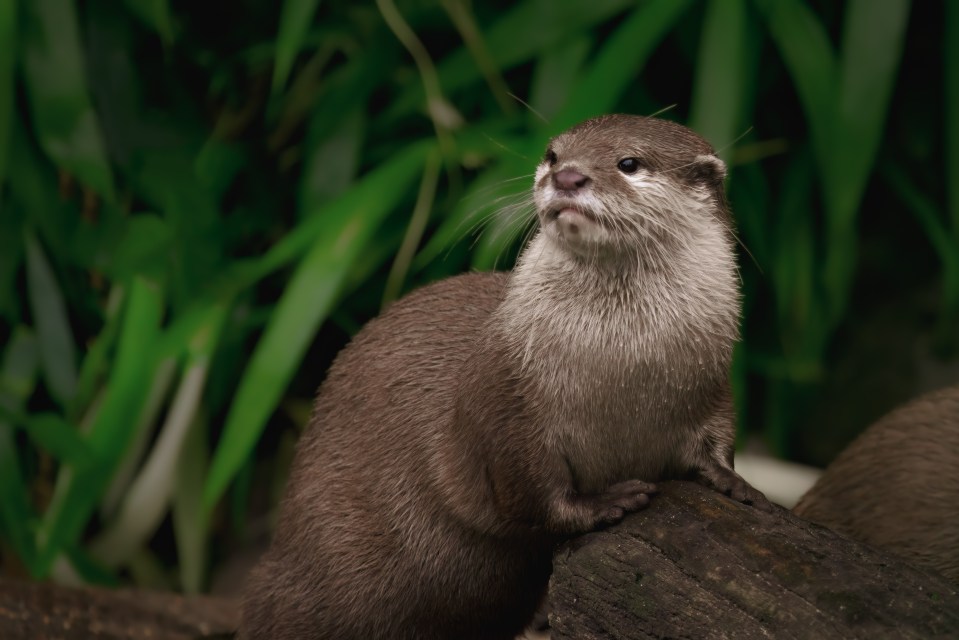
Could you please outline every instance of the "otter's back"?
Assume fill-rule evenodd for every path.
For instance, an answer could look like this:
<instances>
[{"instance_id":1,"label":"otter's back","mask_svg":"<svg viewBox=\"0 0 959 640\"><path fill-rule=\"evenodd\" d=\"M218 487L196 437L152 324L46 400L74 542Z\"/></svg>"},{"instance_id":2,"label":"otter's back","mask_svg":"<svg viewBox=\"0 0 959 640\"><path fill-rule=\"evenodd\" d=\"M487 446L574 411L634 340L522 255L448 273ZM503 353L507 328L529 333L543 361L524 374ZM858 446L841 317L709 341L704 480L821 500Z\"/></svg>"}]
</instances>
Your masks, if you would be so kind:
<instances>
[{"instance_id":1,"label":"otter's back","mask_svg":"<svg viewBox=\"0 0 959 640\"><path fill-rule=\"evenodd\" d=\"M919 565L931 567L959 583L959 386L928 394L886 415L863 433L840 454L810 491L804 495L794 510L797 515L906 558Z\"/></svg>"},{"instance_id":2,"label":"otter's back","mask_svg":"<svg viewBox=\"0 0 959 640\"><path fill-rule=\"evenodd\" d=\"M273 544L254 574L247 589L244 625L248 638L267 631L277 639L319 633L321 637L352 637L366 630L384 635L385 624L400 634L417 626L414 602L442 602L456 577L433 572L428 566L461 565L462 559L443 557L474 545L453 537L467 535L442 521L449 516L438 497L431 472L438 442L452 422L455 391L465 364L475 351L483 327L504 296L507 273L464 274L423 287L394 303L384 314L368 323L336 358L318 394L311 420L301 437L281 508ZM312 611L297 610L292 603L312 602Z\"/></svg>"}]
</instances>

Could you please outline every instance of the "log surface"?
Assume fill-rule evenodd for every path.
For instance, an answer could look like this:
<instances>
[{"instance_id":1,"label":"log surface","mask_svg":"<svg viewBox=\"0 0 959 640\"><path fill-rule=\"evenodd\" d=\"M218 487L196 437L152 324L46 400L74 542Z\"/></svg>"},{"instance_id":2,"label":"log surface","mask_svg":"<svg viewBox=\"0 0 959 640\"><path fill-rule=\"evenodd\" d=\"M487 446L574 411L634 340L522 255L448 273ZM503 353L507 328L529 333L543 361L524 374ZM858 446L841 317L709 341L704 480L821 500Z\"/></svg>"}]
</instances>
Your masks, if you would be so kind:
<instances>
[{"instance_id":1,"label":"log surface","mask_svg":"<svg viewBox=\"0 0 959 640\"><path fill-rule=\"evenodd\" d=\"M937 574L907 565L904 561L841 536L781 509L766 514L690 482L665 482L647 510L632 514L615 527L582 536L562 546L556 556L550 590L552 639L715 638L959 638L959 588Z\"/></svg>"},{"instance_id":2,"label":"log surface","mask_svg":"<svg viewBox=\"0 0 959 640\"><path fill-rule=\"evenodd\" d=\"M227 637L235 630L239 620L238 605L232 600L203 596L182 596L174 594L132 589L71 588L48 584L0 580L0 637L4 640L56 640L120 639L143 638L181 640Z\"/></svg>"},{"instance_id":3,"label":"log surface","mask_svg":"<svg viewBox=\"0 0 959 640\"><path fill-rule=\"evenodd\" d=\"M959 638L959 588L937 574L909 566L902 560L850 540L782 510L766 513L746 507L693 483L664 483L649 509L631 515L615 527L582 536L564 545L555 556L550 592L552 639L718 638ZM229 636L238 624L238 608L234 600L199 596L189 597L139 590L76 589L51 585L0 580L0 639L163 638L191 640Z\"/></svg>"}]
</instances>

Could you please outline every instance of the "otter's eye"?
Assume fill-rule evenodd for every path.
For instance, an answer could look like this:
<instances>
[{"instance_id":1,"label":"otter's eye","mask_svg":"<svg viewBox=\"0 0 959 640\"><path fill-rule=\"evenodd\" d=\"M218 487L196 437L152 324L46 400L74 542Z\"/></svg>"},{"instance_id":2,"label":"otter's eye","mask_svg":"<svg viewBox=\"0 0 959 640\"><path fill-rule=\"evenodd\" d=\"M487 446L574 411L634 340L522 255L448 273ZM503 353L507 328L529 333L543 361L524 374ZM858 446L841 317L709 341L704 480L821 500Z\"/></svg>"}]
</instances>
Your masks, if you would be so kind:
<instances>
[{"instance_id":1,"label":"otter's eye","mask_svg":"<svg viewBox=\"0 0 959 640\"><path fill-rule=\"evenodd\" d=\"M549 166L555 165L558 160L556 153L552 149L548 149L544 157L545 162L547 162Z\"/></svg>"},{"instance_id":2,"label":"otter's eye","mask_svg":"<svg viewBox=\"0 0 959 640\"><path fill-rule=\"evenodd\" d=\"M617 165L618 169L624 173L629 174L635 173L643 165L636 157L628 157L619 161Z\"/></svg>"}]
</instances>

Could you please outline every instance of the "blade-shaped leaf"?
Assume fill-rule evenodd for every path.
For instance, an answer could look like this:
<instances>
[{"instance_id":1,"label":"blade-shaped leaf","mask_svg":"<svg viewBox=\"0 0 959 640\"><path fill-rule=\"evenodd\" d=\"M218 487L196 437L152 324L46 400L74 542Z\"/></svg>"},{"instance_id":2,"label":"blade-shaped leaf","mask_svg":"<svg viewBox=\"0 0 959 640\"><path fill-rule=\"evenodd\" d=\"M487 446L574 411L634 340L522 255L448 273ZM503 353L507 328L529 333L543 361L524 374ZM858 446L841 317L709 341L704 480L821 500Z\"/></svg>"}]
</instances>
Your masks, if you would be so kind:
<instances>
[{"instance_id":1,"label":"blade-shaped leaf","mask_svg":"<svg viewBox=\"0 0 959 640\"><path fill-rule=\"evenodd\" d=\"M945 18L943 42L945 98L944 113L947 204L954 236L959 240L959 3L953 2L944 2Z\"/></svg>"},{"instance_id":2,"label":"blade-shaped leaf","mask_svg":"<svg viewBox=\"0 0 959 640\"><path fill-rule=\"evenodd\" d=\"M36 577L40 573L36 558L36 551L33 535L36 518L28 499L28 488L21 470L12 426L0 418L0 520L8 541L21 560ZM36 338L28 328L21 326L15 329L5 348L0 373L0 406L11 412L20 412L34 389L39 359L39 350Z\"/></svg>"},{"instance_id":3,"label":"blade-shaped leaf","mask_svg":"<svg viewBox=\"0 0 959 640\"><path fill-rule=\"evenodd\" d=\"M829 222L836 225L848 225L857 211L882 138L885 120L902 53L909 12L909 0L850 0L846 9L835 131L837 138L832 145L835 162L833 169L841 174L835 185Z\"/></svg>"},{"instance_id":4,"label":"blade-shaped leaf","mask_svg":"<svg viewBox=\"0 0 959 640\"><path fill-rule=\"evenodd\" d=\"M813 146L821 179L826 183L832 181L832 153L835 100L838 78L836 57L825 29L808 6L799 0L754 0L755 4L763 13L769 32L783 59L794 83L811 131Z\"/></svg>"},{"instance_id":5,"label":"blade-shaped leaf","mask_svg":"<svg viewBox=\"0 0 959 640\"><path fill-rule=\"evenodd\" d=\"M10 127L12 126L15 103L14 76L14 64L16 59L17 37L16 39L17 10L18 2L10 0L0 3L0 195L7 176L7 165L10 149Z\"/></svg>"},{"instance_id":6,"label":"blade-shaped leaf","mask_svg":"<svg viewBox=\"0 0 959 640\"><path fill-rule=\"evenodd\" d=\"M499 171L509 180L534 170L536 161L542 154L547 135L557 133L590 117L611 111L629 85L640 73L648 57L689 5L689 0L652 0L635 9L604 42L602 48L589 63L576 91L552 121L543 125L538 133L531 136L520 146L517 157L506 158L506 163ZM472 261L474 267L482 269L505 266L500 260L529 219L515 211L513 215L507 210L507 215L494 216L476 244ZM494 211L503 207L489 207Z\"/></svg>"},{"instance_id":7,"label":"blade-shaped leaf","mask_svg":"<svg viewBox=\"0 0 959 640\"><path fill-rule=\"evenodd\" d=\"M630 84L638 81L646 62L657 46L690 5L690 0L650 0L634 9L631 13L602 44L602 48L587 66L587 71L573 96L549 126L549 132L557 133L585 119L611 111Z\"/></svg>"},{"instance_id":8,"label":"blade-shaped leaf","mask_svg":"<svg viewBox=\"0 0 959 640\"><path fill-rule=\"evenodd\" d=\"M306 34L319 5L320 0L284 0L280 16L279 31L277 35L276 44L275 62L272 81L273 92L278 93L285 85L294 61L302 46Z\"/></svg>"},{"instance_id":9,"label":"blade-shaped leaf","mask_svg":"<svg viewBox=\"0 0 959 640\"><path fill-rule=\"evenodd\" d=\"M729 153L728 146L733 140L743 118L744 76L746 70L745 49L746 9L745 0L710 0L706 9L695 77L689 126L709 141L718 149L726 146L726 151L720 151L720 156L727 160Z\"/></svg>"},{"instance_id":10,"label":"blade-shaped leaf","mask_svg":"<svg viewBox=\"0 0 959 640\"><path fill-rule=\"evenodd\" d=\"M129 560L153 535L168 510L174 491L179 457L189 430L194 422L206 380L212 351L216 345L227 309L220 305L212 305L204 310L202 323L189 338L189 343L184 350L188 353L184 366L184 373L159 433L139 474L126 493L116 519L104 530L91 546L93 555L109 567L115 567Z\"/></svg>"},{"instance_id":11,"label":"blade-shaped leaf","mask_svg":"<svg viewBox=\"0 0 959 640\"><path fill-rule=\"evenodd\" d=\"M118 464L133 435L132 427L146 400L157 361L155 353L163 310L163 297L157 289L145 280L136 279L131 282L113 368L104 399L89 430L87 440L97 463L81 470L67 466L60 471L52 500L44 519L39 538L41 553L41 567L45 573L60 552L77 541Z\"/></svg>"},{"instance_id":12,"label":"blade-shaped leaf","mask_svg":"<svg viewBox=\"0 0 959 640\"><path fill-rule=\"evenodd\" d=\"M172 44L174 36L173 20L168 0L125 0L125 3L137 17L156 32L157 32L167 46Z\"/></svg>"},{"instance_id":13,"label":"blade-shaped leaf","mask_svg":"<svg viewBox=\"0 0 959 640\"><path fill-rule=\"evenodd\" d=\"M102 197L114 200L113 178L107 158L100 128L85 81L84 57L73 0L33 0L19 4L24 13L23 48L24 77L36 131L45 151L59 167L72 174Z\"/></svg>"},{"instance_id":14,"label":"blade-shaped leaf","mask_svg":"<svg viewBox=\"0 0 959 640\"><path fill-rule=\"evenodd\" d=\"M485 42L495 66L500 70L507 69L531 58L544 49L616 15L634 4L631 0L595 0L588 3L528 0L517 4L484 32ZM440 83L447 95L461 88L480 81L482 76L468 49L464 46L448 56L436 66ZM410 88L398 98L385 117L390 118L413 111L424 100L422 85L410 82Z\"/></svg>"},{"instance_id":15,"label":"blade-shaped leaf","mask_svg":"<svg viewBox=\"0 0 959 640\"><path fill-rule=\"evenodd\" d=\"M244 372L227 418L222 438L216 448L203 495L205 508L210 511L249 456L301 360L319 325L329 312L352 265L394 203L399 201L423 166L430 144L420 143L409 147L360 181L341 198L312 214L305 224L322 230L292 276Z\"/></svg>"},{"instance_id":16,"label":"blade-shaped leaf","mask_svg":"<svg viewBox=\"0 0 959 640\"><path fill-rule=\"evenodd\" d=\"M178 463L172 510L173 525L179 563L180 585L185 593L197 593L202 590L204 577L207 570L207 558L206 519L202 501L202 495L196 488L202 486L208 470L208 452L204 433L199 424L189 430Z\"/></svg>"},{"instance_id":17,"label":"blade-shaped leaf","mask_svg":"<svg viewBox=\"0 0 959 640\"><path fill-rule=\"evenodd\" d=\"M24 239L26 248L27 284L30 304L39 340L44 375L50 394L64 406L68 403L76 391L77 379L75 346L61 289L41 247L31 233L26 233Z\"/></svg>"},{"instance_id":18,"label":"blade-shaped leaf","mask_svg":"<svg viewBox=\"0 0 959 640\"><path fill-rule=\"evenodd\" d=\"M535 118L541 116L549 120L558 112L577 88L588 54L594 43L594 38L588 33L583 33L573 38L557 43L538 57L534 70L529 97L529 105L536 111L530 116Z\"/></svg>"}]
</instances>

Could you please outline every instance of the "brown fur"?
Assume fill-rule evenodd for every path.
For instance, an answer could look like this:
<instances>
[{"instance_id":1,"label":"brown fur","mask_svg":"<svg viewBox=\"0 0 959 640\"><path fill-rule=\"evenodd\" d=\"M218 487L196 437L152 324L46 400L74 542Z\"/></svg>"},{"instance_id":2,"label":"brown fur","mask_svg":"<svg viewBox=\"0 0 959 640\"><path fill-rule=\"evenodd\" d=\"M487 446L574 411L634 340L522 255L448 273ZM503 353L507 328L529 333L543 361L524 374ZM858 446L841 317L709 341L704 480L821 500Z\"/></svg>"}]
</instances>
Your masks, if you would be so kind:
<instances>
[{"instance_id":1,"label":"brown fur","mask_svg":"<svg viewBox=\"0 0 959 640\"><path fill-rule=\"evenodd\" d=\"M722 191L722 164L699 137L679 125L627 115L587 122L553 141L557 165L540 164L535 187L542 226L513 273L468 274L438 282L408 295L366 326L337 358L319 392L313 417L300 442L272 547L254 573L246 593L241 638L513 638L528 623L545 592L555 542L612 522L646 505L655 488L645 481L690 475L743 501L766 502L732 470L733 414L726 376L740 314L735 266ZM561 198L566 206L591 207L588 219L576 219L585 231L614 241L587 244L555 227L550 204ZM551 194L551 176L563 167L574 167L591 182L577 193ZM632 183L616 173L615 163L624 155L641 153L656 161ZM645 215L644 221L616 226L617 219ZM663 236L663 223L677 230Z\"/></svg>"},{"instance_id":2,"label":"brown fur","mask_svg":"<svg viewBox=\"0 0 959 640\"><path fill-rule=\"evenodd\" d=\"M952 387L928 394L890 413L871 426L843 451L793 509L796 514L853 538L896 554L918 565L932 568L959 583L959 387Z\"/></svg>"}]
</instances>

